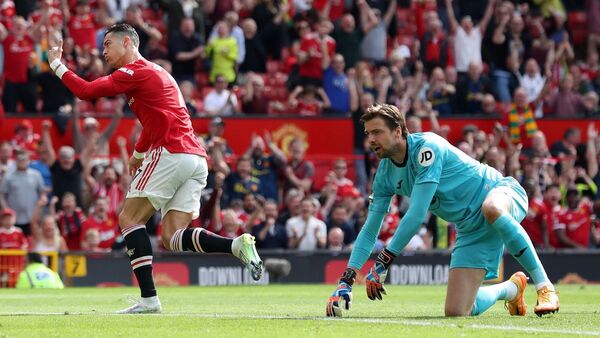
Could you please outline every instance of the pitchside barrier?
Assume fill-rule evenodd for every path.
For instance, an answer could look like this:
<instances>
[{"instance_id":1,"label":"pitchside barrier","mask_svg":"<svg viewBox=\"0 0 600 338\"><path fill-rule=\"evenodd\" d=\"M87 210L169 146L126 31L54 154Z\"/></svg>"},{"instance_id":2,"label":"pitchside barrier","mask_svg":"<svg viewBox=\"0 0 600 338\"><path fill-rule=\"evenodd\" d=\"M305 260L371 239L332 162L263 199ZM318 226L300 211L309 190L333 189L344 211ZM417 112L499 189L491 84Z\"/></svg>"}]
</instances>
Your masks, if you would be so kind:
<instances>
[{"instance_id":1,"label":"pitchside barrier","mask_svg":"<svg viewBox=\"0 0 600 338\"><path fill-rule=\"evenodd\" d=\"M23 250L0 249L0 288L15 287L20 272L25 268L27 251ZM53 271L59 271L59 256L57 252L39 252L44 260L46 265L50 267Z\"/></svg>"},{"instance_id":2,"label":"pitchside barrier","mask_svg":"<svg viewBox=\"0 0 600 338\"><path fill-rule=\"evenodd\" d=\"M153 269L156 283L163 286L190 285L211 286L222 285L256 284L237 259L226 255L202 255L187 253L158 252L154 254ZM285 283L336 283L346 266L350 253L334 253L327 251L303 252L259 250L268 269L258 284ZM116 286L135 285L135 279L130 267L129 258L123 253L87 253L79 252L62 255L61 273L67 286ZM396 258L389 271L387 283L398 285L438 285L447 283L450 258L450 251L432 251L425 253L407 254ZM600 259L600 250L584 252L569 251L540 253L540 258L546 268L551 281L561 283L600 283L600 270L596 267ZM499 280L504 280L514 272L522 269L511 256L505 255L499 273ZM377 256L373 255L359 274L358 281L363 282L365 275Z\"/></svg>"}]
</instances>

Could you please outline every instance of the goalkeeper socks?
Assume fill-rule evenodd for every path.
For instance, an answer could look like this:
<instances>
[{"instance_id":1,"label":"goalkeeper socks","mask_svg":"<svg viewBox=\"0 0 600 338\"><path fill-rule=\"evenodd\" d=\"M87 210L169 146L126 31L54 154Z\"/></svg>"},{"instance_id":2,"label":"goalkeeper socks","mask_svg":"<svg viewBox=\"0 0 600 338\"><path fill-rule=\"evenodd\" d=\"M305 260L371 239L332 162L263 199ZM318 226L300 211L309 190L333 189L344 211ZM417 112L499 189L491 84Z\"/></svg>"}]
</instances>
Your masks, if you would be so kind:
<instances>
[{"instance_id":1,"label":"goalkeeper socks","mask_svg":"<svg viewBox=\"0 0 600 338\"><path fill-rule=\"evenodd\" d=\"M480 287L477 293L475 302L472 307L470 315L475 316L481 314L495 304L497 300L511 300L515 298L518 292L517 287L514 283L509 280L508 281L490 286Z\"/></svg>"},{"instance_id":2,"label":"goalkeeper socks","mask_svg":"<svg viewBox=\"0 0 600 338\"><path fill-rule=\"evenodd\" d=\"M529 237L521 225L513 218L508 214L502 214L491 226L498 232L506 247L516 260L527 270L536 286L541 285L552 285L539 259L532 243Z\"/></svg>"},{"instance_id":3,"label":"goalkeeper socks","mask_svg":"<svg viewBox=\"0 0 600 338\"><path fill-rule=\"evenodd\" d=\"M184 251L188 251L212 253L232 253L231 247L232 245L233 239L222 237L202 228L193 228L191 229L178 229L173 235L170 242L171 251L179 252Z\"/></svg>"},{"instance_id":4,"label":"goalkeeper socks","mask_svg":"<svg viewBox=\"0 0 600 338\"><path fill-rule=\"evenodd\" d=\"M121 230L127 246L127 253L129 257L132 268L138 282L141 292L141 297L144 298L153 297L157 295L152 274L152 262L153 258L152 253L152 249L149 237L146 231L145 225L131 225Z\"/></svg>"}]
</instances>

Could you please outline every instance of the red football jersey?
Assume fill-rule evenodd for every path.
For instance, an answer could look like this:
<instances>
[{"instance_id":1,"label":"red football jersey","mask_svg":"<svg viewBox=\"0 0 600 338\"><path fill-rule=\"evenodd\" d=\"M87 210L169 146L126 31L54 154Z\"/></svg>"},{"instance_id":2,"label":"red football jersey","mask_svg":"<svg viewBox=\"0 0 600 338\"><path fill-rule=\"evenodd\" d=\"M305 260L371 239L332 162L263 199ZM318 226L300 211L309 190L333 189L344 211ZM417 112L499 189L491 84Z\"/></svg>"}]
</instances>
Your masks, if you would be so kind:
<instances>
[{"instance_id":1,"label":"red football jersey","mask_svg":"<svg viewBox=\"0 0 600 338\"><path fill-rule=\"evenodd\" d=\"M546 221L548 226L549 240L550 246L556 248L560 247L560 244L555 234L554 233L554 229L556 225L557 221L557 215L561 212L563 208L559 205L553 207L546 201L543 202L546 207L547 215Z\"/></svg>"},{"instance_id":2,"label":"red football jersey","mask_svg":"<svg viewBox=\"0 0 600 338\"><path fill-rule=\"evenodd\" d=\"M97 27L95 19L93 13L88 13L81 16L75 15L71 17L68 24L69 32L74 41L75 45L83 48L86 44L91 48L96 48L96 33Z\"/></svg>"},{"instance_id":3,"label":"red football jersey","mask_svg":"<svg viewBox=\"0 0 600 338\"><path fill-rule=\"evenodd\" d=\"M306 61L300 66L299 71L300 76L318 79L323 79L322 59L323 55L320 41L315 33L310 33L300 41L300 51L307 53L308 57ZM330 57L333 57L335 53L336 44L334 39L327 35L325 38L327 46L327 51Z\"/></svg>"},{"instance_id":4,"label":"red football jersey","mask_svg":"<svg viewBox=\"0 0 600 338\"><path fill-rule=\"evenodd\" d=\"M117 70L110 75L98 78L92 82L87 82L71 71L66 72L61 79L64 83L75 95L84 100L88 100L108 96L115 96L119 94L125 94L131 109L140 121L143 128L140 136L134 148L138 152L142 153L160 146L172 153L186 153L195 154L206 157L206 152L195 135L185 101L174 78L161 67L143 58L141 58Z\"/></svg>"},{"instance_id":5,"label":"red football jersey","mask_svg":"<svg viewBox=\"0 0 600 338\"><path fill-rule=\"evenodd\" d=\"M92 216L85 221L82 226L81 238L81 242L85 241L85 236L86 232L90 229L97 229L99 233L100 240L99 247L103 249L110 249L113 244L120 233L117 217L114 213L109 213L108 219L104 220L100 220L93 216Z\"/></svg>"},{"instance_id":6,"label":"red football jersey","mask_svg":"<svg viewBox=\"0 0 600 338\"><path fill-rule=\"evenodd\" d=\"M22 38L17 40L15 36L10 34L2 41L5 57L4 64L9 66L4 67L5 79L13 83L28 83L28 70L31 53L34 51L35 44L32 38L27 34Z\"/></svg>"},{"instance_id":7,"label":"red football jersey","mask_svg":"<svg viewBox=\"0 0 600 338\"><path fill-rule=\"evenodd\" d=\"M21 229L13 226L9 228L0 228L0 249L26 249L29 245L27 239Z\"/></svg>"},{"instance_id":8,"label":"red football jersey","mask_svg":"<svg viewBox=\"0 0 600 338\"><path fill-rule=\"evenodd\" d=\"M567 237L585 247L588 247L590 242L592 205L591 207L590 203L585 202L579 205L577 209L574 210L566 208L557 215L557 222L555 225L555 229L565 229Z\"/></svg>"},{"instance_id":9,"label":"red football jersey","mask_svg":"<svg viewBox=\"0 0 600 338\"><path fill-rule=\"evenodd\" d=\"M86 218L81 209L77 208L71 216L67 216L63 211L59 211L57 217L57 222L62 235L66 242L67 246L69 250L80 250L81 248L82 227L84 222Z\"/></svg>"},{"instance_id":10,"label":"red football jersey","mask_svg":"<svg viewBox=\"0 0 600 338\"><path fill-rule=\"evenodd\" d=\"M528 211L526 216L521 223L523 227L535 245L542 246L544 243L542 235L542 222L545 221L547 225L547 219L548 215L547 209L545 205L542 201L535 199L530 200Z\"/></svg>"}]
</instances>

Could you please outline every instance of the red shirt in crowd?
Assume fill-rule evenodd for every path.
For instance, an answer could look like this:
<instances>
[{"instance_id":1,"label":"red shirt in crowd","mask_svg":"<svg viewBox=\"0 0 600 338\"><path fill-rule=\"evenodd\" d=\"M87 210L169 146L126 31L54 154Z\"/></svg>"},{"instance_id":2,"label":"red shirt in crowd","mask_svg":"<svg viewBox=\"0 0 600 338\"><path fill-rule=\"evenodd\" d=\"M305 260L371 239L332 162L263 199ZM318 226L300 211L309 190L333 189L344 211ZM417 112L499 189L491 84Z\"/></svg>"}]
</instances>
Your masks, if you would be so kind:
<instances>
[{"instance_id":1,"label":"red shirt in crowd","mask_svg":"<svg viewBox=\"0 0 600 338\"><path fill-rule=\"evenodd\" d=\"M548 213L547 208L543 202L537 199L532 199L529 203L528 211L526 216L521 223L524 228L534 244L537 246L544 246L544 240L542 234L542 222L546 221L547 225ZM550 231L549 229L546 230Z\"/></svg>"},{"instance_id":2,"label":"red shirt in crowd","mask_svg":"<svg viewBox=\"0 0 600 338\"><path fill-rule=\"evenodd\" d=\"M573 210L568 208L563 209L562 212L558 213L554 229L565 229L567 237L573 241L578 243L584 247L588 247L590 242L592 205L588 202L582 202L577 209Z\"/></svg>"},{"instance_id":3,"label":"red shirt in crowd","mask_svg":"<svg viewBox=\"0 0 600 338\"><path fill-rule=\"evenodd\" d=\"M12 225L10 228L3 228L5 227L0 228L0 249L26 249L29 245L26 237L21 229Z\"/></svg>"},{"instance_id":4,"label":"red shirt in crowd","mask_svg":"<svg viewBox=\"0 0 600 338\"><path fill-rule=\"evenodd\" d=\"M95 21L94 15L91 13L87 13L82 15L75 15L71 17L68 24L69 32L76 46L83 48L86 45L91 48L96 48L96 35L97 25Z\"/></svg>"},{"instance_id":5,"label":"red shirt in crowd","mask_svg":"<svg viewBox=\"0 0 600 338\"><path fill-rule=\"evenodd\" d=\"M80 208L77 208L71 216L67 216L63 211L60 211L57 216L57 221L61 234L65 240L69 250L81 250L82 226L86 219L84 214Z\"/></svg>"},{"instance_id":6,"label":"red shirt in crowd","mask_svg":"<svg viewBox=\"0 0 600 338\"><path fill-rule=\"evenodd\" d=\"M299 74L301 76L320 80L323 76L322 61L323 54L322 53L321 42L316 33L311 33L303 37L300 43L300 51L307 53L307 59L304 63L300 65ZM325 36L324 38L327 44L327 50L330 57L334 57L336 44L334 39L329 36Z\"/></svg>"},{"instance_id":7,"label":"red shirt in crowd","mask_svg":"<svg viewBox=\"0 0 600 338\"><path fill-rule=\"evenodd\" d=\"M329 18L333 23L343 16L345 9L345 0L315 0L313 4L313 8L317 10L317 11L321 13L328 1L330 4L331 2L329 14Z\"/></svg>"},{"instance_id":8,"label":"red shirt in crowd","mask_svg":"<svg viewBox=\"0 0 600 338\"><path fill-rule=\"evenodd\" d=\"M55 27L59 25L62 25L63 19L63 15L62 11L58 8L61 4L59 2L55 2L50 9L51 14L49 16L48 24ZM42 17L42 10L36 10L31 14L31 18L33 22L33 23L37 23Z\"/></svg>"},{"instance_id":9,"label":"red shirt in crowd","mask_svg":"<svg viewBox=\"0 0 600 338\"><path fill-rule=\"evenodd\" d=\"M301 99L299 99L296 107L296 111L298 115L303 116L316 116L320 115L321 109L321 103L318 101L308 101Z\"/></svg>"},{"instance_id":10,"label":"red shirt in crowd","mask_svg":"<svg viewBox=\"0 0 600 338\"><path fill-rule=\"evenodd\" d=\"M103 184L97 184L92 193L95 200L96 199L102 197L108 198L109 204L108 210L111 212L117 213L120 206L123 201L126 193L122 190L121 186L118 182L114 182L109 188Z\"/></svg>"},{"instance_id":11,"label":"red shirt in crowd","mask_svg":"<svg viewBox=\"0 0 600 338\"><path fill-rule=\"evenodd\" d=\"M4 0L0 5L0 22L4 25L7 30L10 30L12 27L13 19L16 14L16 8L14 2L11 0Z\"/></svg>"},{"instance_id":12,"label":"red shirt in crowd","mask_svg":"<svg viewBox=\"0 0 600 338\"><path fill-rule=\"evenodd\" d=\"M195 154L206 157L206 152L199 142L195 135L185 101L174 78L161 67L142 58L141 58L117 70L110 75L101 77L92 82L87 82L71 71L66 72L62 77L62 81L75 95L84 100L89 100L94 98L115 96L119 94L125 94L129 105L143 126L141 134L134 148L138 152L143 153L149 150L162 146L171 153L186 153Z\"/></svg>"},{"instance_id":13,"label":"red shirt in crowd","mask_svg":"<svg viewBox=\"0 0 600 338\"><path fill-rule=\"evenodd\" d=\"M556 248L560 247L560 244L554 232L554 229L556 225L557 219L558 214L562 211L562 207L559 205L552 207L551 204L544 200L544 205L546 206L547 216L546 223L547 221L549 238L549 243L551 247Z\"/></svg>"},{"instance_id":14,"label":"red shirt in crowd","mask_svg":"<svg viewBox=\"0 0 600 338\"><path fill-rule=\"evenodd\" d=\"M12 83L28 83L28 71L31 53L34 51L35 41L27 34L18 40L13 34L9 34L2 43L4 50L4 74L6 80Z\"/></svg>"},{"instance_id":15,"label":"red shirt in crowd","mask_svg":"<svg viewBox=\"0 0 600 338\"><path fill-rule=\"evenodd\" d=\"M118 219L115 213L109 213L107 218L104 220L98 218L94 216L92 216L84 222L82 226L82 230L80 240L82 243L85 239L85 235L88 230L93 229L98 229L100 239L99 248L106 249L110 249L113 244L118 236L120 235L120 231L118 225Z\"/></svg>"}]
</instances>

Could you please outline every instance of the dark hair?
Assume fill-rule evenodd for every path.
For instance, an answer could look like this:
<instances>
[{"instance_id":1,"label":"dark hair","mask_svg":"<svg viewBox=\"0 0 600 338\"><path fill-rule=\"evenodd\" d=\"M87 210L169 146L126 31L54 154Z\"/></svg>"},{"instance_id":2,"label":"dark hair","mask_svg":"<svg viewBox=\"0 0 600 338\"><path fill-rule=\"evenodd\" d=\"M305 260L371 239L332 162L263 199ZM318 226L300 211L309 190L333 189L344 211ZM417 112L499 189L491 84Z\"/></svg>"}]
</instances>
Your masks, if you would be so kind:
<instances>
[{"instance_id":1,"label":"dark hair","mask_svg":"<svg viewBox=\"0 0 600 338\"><path fill-rule=\"evenodd\" d=\"M580 133L580 131L578 128L574 127L569 127L571 128L566 129L563 134L563 138L566 139L578 133Z\"/></svg>"},{"instance_id":2,"label":"dark hair","mask_svg":"<svg viewBox=\"0 0 600 338\"><path fill-rule=\"evenodd\" d=\"M28 262L31 263L44 263L40 254L36 252L29 252L27 255Z\"/></svg>"},{"instance_id":3,"label":"dark hair","mask_svg":"<svg viewBox=\"0 0 600 338\"><path fill-rule=\"evenodd\" d=\"M408 134L408 130L406 126L406 122L404 114L402 114L396 106L387 104L374 104L365 111L361 117L361 121L364 123L373 119L378 118L383 119L387 127L391 130L393 130L397 128L401 128L403 138L407 138Z\"/></svg>"},{"instance_id":4,"label":"dark hair","mask_svg":"<svg viewBox=\"0 0 600 338\"><path fill-rule=\"evenodd\" d=\"M140 41L138 33L135 30L131 25L123 23L117 23L108 28L109 29L105 32L104 37L110 33L116 34L125 35L129 36L132 40L134 44L135 47L138 48L140 44Z\"/></svg>"}]
</instances>

